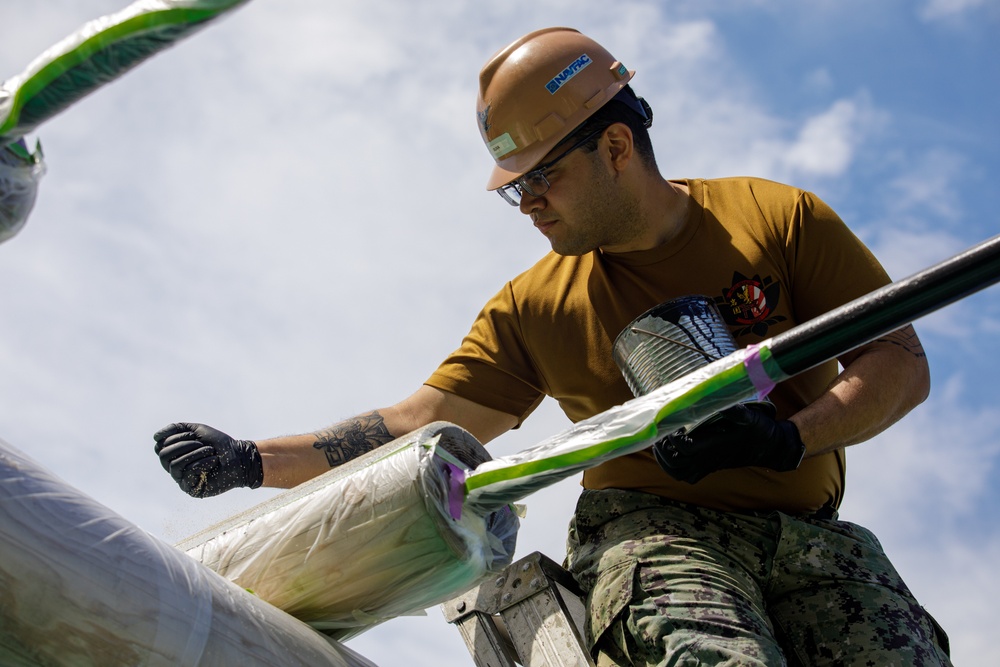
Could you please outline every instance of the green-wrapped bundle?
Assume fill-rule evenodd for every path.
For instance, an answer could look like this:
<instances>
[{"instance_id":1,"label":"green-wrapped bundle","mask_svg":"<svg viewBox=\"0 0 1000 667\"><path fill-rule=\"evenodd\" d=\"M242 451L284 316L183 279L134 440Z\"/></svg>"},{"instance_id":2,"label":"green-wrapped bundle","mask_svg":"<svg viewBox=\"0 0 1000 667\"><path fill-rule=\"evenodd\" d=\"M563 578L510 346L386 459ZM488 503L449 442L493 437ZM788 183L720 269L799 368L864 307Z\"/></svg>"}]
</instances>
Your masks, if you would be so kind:
<instances>
[{"instance_id":1,"label":"green-wrapped bundle","mask_svg":"<svg viewBox=\"0 0 1000 667\"><path fill-rule=\"evenodd\" d=\"M38 125L104 84L116 78L148 58L204 26L213 19L248 0L139 0L119 12L90 21L32 61L23 73L7 80L0 87L0 147L8 145L35 129Z\"/></svg>"},{"instance_id":2,"label":"green-wrapped bundle","mask_svg":"<svg viewBox=\"0 0 1000 667\"><path fill-rule=\"evenodd\" d=\"M770 339L756 346L739 350L646 394L580 422L526 450L482 463L466 479L466 507L481 513L520 500L540 489L611 459L648 448L659 438L678 429L695 425L710 416L739 402L766 394L774 383L789 377L776 363L770 349Z\"/></svg>"}]
</instances>

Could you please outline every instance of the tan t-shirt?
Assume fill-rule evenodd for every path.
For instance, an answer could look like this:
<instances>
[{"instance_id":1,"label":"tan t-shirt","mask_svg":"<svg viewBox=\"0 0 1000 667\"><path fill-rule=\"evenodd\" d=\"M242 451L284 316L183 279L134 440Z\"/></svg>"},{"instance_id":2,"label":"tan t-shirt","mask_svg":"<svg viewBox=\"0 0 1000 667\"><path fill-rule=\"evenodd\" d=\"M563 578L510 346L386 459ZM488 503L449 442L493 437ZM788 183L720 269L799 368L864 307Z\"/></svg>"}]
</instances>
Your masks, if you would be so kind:
<instances>
[{"instance_id":1,"label":"tan t-shirt","mask_svg":"<svg viewBox=\"0 0 1000 667\"><path fill-rule=\"evenodd\" d=\"M611 354L615 337L637 316L667 299L696 294L714 298L740 346L758 343L890 282L879 263L830 208L811 193L762 179L680 180L689 187L692 203L682 232L668 244L650 250L617 254L598 251L574 258L551 253L510 282L486 304L463 343L431 376L426 384L525 419L546 395L554 397L572 422L587 418L633 398ZM584 473L584 487L634 489L722 510L778 510L797 513L814 511L828 502L839 505L845 484L843 451L806 459L798 470L780 474L757 467L715 472L694 485L674 480L661 470L648 450L609 461ZM831 361L779 384L769 396L784 419L817 398L838 374L837 362Z\"/></svg>"}]
</instances>

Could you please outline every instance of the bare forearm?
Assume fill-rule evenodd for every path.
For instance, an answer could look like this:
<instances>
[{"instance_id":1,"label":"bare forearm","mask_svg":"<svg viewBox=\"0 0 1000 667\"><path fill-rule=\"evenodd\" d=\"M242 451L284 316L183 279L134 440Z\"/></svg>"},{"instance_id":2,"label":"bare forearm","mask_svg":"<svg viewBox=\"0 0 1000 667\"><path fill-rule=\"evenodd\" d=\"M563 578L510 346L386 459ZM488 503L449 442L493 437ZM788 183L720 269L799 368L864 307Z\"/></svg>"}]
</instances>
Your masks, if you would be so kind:
<instances>
[{"instance_id":1,"label":"bare forearm","mask_svg":"<svg viewBox=\"0 0 1000 667\"><path fill-rule=\"evenodd\" d=\"M287 488L297 485L410 432L435 421L446 421L464 428L484 444L516 425L516 417L476 404L466 399L423 385L413 394L397 404L344 420L327 428L308 434L278 438L256 442L263 463L264 486Z\"/></svg>"},{"instance_id":2,"label":"bare forearm","mask_svg":"<svg viewBox=\"0 0 1000 667\"><path fill-rule=\"evenodd\" d=\"M399 422L393 410L377 410L345 420L319 431L307 434L277 438L257 443L263 461L264 477L264 486L290 488L372 450L412 430Z\"/></svg>"},{"instance_id":3,"label":"bare forearm","mask_svg":"<svg viewBox=\"0 0 1000 667\"><path fill-rule=\"evenodd\" d=\"M868 440L895 423L926 398L929 388L929 373L923 349L912 327L906 327L844 357L845 369L821 397L791 417L806 447L806 457L814 456Z\"/></svg>"}]
</instances>

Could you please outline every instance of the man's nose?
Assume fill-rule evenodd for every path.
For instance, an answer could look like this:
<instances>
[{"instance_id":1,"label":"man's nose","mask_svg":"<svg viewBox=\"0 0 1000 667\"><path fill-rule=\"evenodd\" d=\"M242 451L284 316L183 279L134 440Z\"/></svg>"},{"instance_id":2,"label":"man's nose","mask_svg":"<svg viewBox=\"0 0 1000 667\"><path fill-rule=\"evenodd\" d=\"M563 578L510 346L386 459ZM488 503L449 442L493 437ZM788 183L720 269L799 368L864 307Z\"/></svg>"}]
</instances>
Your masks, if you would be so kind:
<instances>
[{"instance_id":1,"label":"man's nose","mask_svg":"<svg viewBox=\"0 0 1000 667\"><path fill-rule=\"evenodd\" d=\"M544 196L535 196L531 195L526 192L522 192L519 205L519 209L523 214L528 215L535 211L542 210L545 206L545 201Z\"/></svg>"}]
</instances>

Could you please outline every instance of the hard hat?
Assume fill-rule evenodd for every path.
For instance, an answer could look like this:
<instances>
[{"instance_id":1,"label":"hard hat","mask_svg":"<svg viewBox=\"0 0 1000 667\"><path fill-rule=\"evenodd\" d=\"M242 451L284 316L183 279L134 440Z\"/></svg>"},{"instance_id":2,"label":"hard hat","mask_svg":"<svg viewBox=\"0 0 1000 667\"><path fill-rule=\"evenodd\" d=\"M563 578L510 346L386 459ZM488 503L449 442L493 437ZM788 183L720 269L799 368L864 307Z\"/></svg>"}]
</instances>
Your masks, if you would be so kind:
<instances>
[{"instance_id":1,"label":"hard hat","mask_svg":"<svg viewBox=\"0 0 1000 667\"><path fill-rule=\"evenodd\" d=\"M555 27L529 33L497 52L481 70L477 110L480 133L497 163L487 184L487 190L495 190L529 171L564 138L624 88L634 74L598 43L571 28Z\"/></svg>"}]
</instances>

